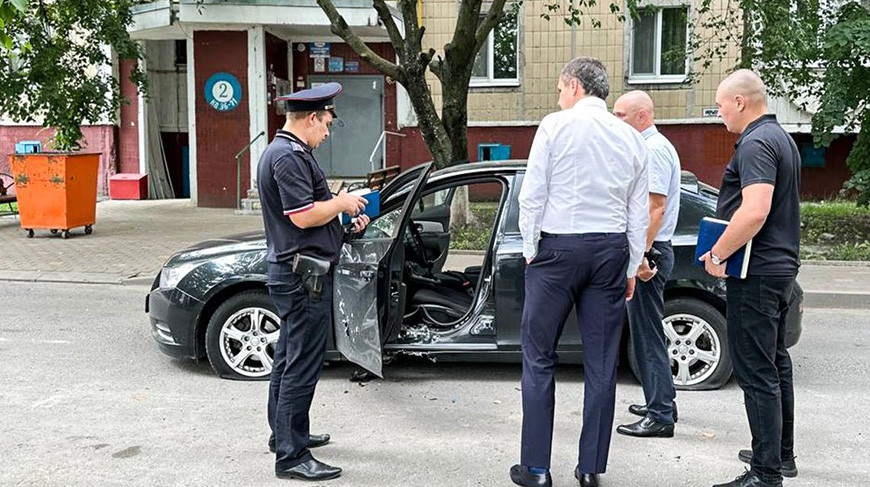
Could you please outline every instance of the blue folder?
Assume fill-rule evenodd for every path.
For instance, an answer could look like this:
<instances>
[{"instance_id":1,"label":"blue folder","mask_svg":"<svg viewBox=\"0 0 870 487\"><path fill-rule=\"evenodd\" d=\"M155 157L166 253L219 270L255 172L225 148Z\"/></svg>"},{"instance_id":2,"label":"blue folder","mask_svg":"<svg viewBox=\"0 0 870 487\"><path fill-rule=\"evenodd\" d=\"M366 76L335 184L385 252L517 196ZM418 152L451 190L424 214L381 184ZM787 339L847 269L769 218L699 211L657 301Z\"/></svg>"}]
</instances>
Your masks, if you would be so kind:
<instances>
[{"instance_id":1,"label":"blue folder","mask_svg":"<svg viewBox=\"0 0 870 487\"><path fill-rule=\"evenodd\" d=\"M352 216L345 213L341 213L341 224L346 225L355 222L356 217L365 214L371 219L373 219L379 215L380 207L380 192L376 190L365 189L353 191L350 193L361 196L366 199L367 203L363 211L356 215Z\"/></svg>"},{"instance_id":2,"label":"blue folder","mask_svg":"<svg viewBox=\"0 0 870 487\"><path fill-rule=\"evenodd\" d=\"M696 265L704 267L704 263L698 259L707 252L709 252L724 232L729 222L709 217L704 217L700 223L694 261ZM752 239L747 244L739 249L726 260L726 266L725 271L728 276L744 279L747 275L749 260L751 253Z\"/></svg>"}]
</instances>

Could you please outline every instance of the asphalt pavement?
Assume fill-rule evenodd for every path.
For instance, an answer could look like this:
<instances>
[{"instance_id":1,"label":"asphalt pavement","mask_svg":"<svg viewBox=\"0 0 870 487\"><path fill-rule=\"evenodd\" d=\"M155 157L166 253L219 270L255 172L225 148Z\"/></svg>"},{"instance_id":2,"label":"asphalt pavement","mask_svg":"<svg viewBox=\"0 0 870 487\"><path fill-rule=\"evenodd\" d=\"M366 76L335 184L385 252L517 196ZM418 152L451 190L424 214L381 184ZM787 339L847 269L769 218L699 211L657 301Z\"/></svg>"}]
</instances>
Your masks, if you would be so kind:
<instances>
[{"instance_id":1,"label":"asphalt pavement","mask_svg":"<svg viewBox=\"0 0 870 487\"><path fill-rule=\"evenodd\" d=\"M215 377L207 363L169 359L156 349L143 308L147 287L110 285L0 281L0 355L3 359L0 401L0 485L69 486L92 485L174 486L313 485L296 481L278 481L273 475L273 457L267 450L266 382L232 382ZM519 365L433 363L420 359L400 361L386 368L386 378L361 385L347 381L352 368L343 363L326 367L312 407L312 431L332 433L333 443L314 452L318 458L346 469L341 478L321 485L364 487L415 486L508 486L508 468L518 460L521 413ZM784 481L787 487L850 487L867 485L870 474L869 443L862 416L870 407L870 315L859 309L806 309L802 340L793 349L797 395L797 459L800 477ZM681 416L673 439L638 440L614 434L607 475L602 477L604 487L635 486L647 487L707 486L736 477L744 469L735 454L750 441L740 390L733 381L721 390L678 394ZM558 369L553 471L556 486L577 486L573 476L582 415L582 368L564 365ZM643 393L628 371L621 370L617 394L616 424L635 420L625 409Z\"/></svg>"}]
</instances>

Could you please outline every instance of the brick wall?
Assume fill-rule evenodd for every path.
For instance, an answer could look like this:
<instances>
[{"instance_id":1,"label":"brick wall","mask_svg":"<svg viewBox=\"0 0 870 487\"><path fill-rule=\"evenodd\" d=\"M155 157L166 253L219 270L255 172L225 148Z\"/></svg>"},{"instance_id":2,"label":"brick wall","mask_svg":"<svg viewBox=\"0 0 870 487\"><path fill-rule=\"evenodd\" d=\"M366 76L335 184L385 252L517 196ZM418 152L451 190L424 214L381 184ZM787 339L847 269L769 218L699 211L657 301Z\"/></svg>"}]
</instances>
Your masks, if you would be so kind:
<instances>
[{"instance_id":1,"label":"brick wall","mask_svg":"<svg viewBox=\"0 0 870 487\"><path fill-rule=\"evenodd\" d=\"M720 185L724 170L732 157L737 136L728 132L722 124L686 124L682 125L658 125L659 129L674 145L680 157L682 169L692 172L702 181L715 187ZM838 137L826 153L826 164L824 168L802 168L801 198L810 199L828 198L838 193L851 173L844 162L854 141L855 135ZM515 126L511 127L468 127L468 161L477 162L477 143L501 143L511 145L511 159L527 159L537 126ZM433 160L417 127L410 127L400 131L407 136L398 145L398 158L389 160L389 164L399 164L403 170ZM810 135L798 134L794 136L798 142L809 139Z\"/></svg>"},{"instance_id":2,"label":"brick wall","mask_svg":"<svg viewBox=\"0 0 870 487\"><path fill-rule=\"evenodd\" d=\"M108 195L108 177L116 173L116 127L112 125L92 125L81 127L84 137L82 144L82 152L95 153L101 153L98 176L98 195ZM45 151L48 143L54 134L54 129L45 129L39 126L0 126L0 172L9 173L9 155L15 153L15 144L20 141L31 140L40 140Z\"/></svg>"},{"instance_id":3,"label":"brick wall","mask_svg":"<svg viewBox=\"0 0 870 487\"><path fill-rule=\"evenodd\" d=\"M140 169L139 164L139 145L138 92L135 84L130 81L129 76L136 62L132 60L121 60L119 70L121 85L121 95L125 100L120 109L120 117L118 131L118 173L138 173Z\"/></svg>"},{"instance_id":4,"label":"brick wall","mask_svg":"<svg viewBox=\"0 0 870 487\"><path fill-rule=\"evenodd\" d=\"M194 35L196 120L198 206L207 207L235 207L237 171L234 155L249 142L249 108L247 31L195 31ZM240 103L233 111L221 112L207 105L204 94L205 84L209 77L218 72L226 72L236 77L242 88ZM242 156L242 191L250 185L249 152Z\"/></svg>"}]
</instances>

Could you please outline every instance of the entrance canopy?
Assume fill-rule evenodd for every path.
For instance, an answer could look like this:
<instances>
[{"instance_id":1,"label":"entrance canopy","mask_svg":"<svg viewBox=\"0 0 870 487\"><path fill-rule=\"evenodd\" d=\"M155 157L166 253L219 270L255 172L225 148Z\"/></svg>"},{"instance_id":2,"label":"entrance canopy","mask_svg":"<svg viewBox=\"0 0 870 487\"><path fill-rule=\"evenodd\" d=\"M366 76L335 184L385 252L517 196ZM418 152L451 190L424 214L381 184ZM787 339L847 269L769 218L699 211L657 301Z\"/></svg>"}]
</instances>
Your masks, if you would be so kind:
<instances>
[{"instance_id":1,"label":"entrance canopy","mask_svg":"<svg viewBox=\"0 0 870 487\"><path fill-rule=\"evenodd\" d=\"M220 0L202 0L200 4L195 0L161 0L133 7L133 24L130 29L133 38L143 40L183 39L190 36L189 29L206 30L237 29L241 26L259 25L272 27L285 37L306 36L331 36L329 20L314 0L271 0L267 1L249 0L224 1ZM334 0L334 4L349 25L362 38L386 38L386 32L379 24L378 15L369 2L362 0ZM394 16L400 18L398 11L394 11Z\"/></svg>"}]
</instances>

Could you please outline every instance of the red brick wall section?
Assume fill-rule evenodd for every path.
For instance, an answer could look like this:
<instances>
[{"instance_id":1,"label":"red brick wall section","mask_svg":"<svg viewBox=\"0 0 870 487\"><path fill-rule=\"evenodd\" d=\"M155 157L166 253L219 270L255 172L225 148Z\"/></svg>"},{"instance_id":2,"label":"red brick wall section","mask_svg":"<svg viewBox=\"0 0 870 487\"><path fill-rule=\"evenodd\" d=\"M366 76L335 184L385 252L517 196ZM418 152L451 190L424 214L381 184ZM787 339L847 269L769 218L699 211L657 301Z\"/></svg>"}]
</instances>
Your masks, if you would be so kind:
<instances>
[{"instance_id":1,"label":"red brick wall section","mask_svg":"<svg viewBox=\"0 0 870 487\"><path fill-rule=\"evenodd\" d=\"M308 47L305 43L305 50L300 52L297 44L293 44L293 66L294 78L293 82L294 92L305 88L297 85L297 81L307 84L307 75L327 75L332 74L340 76L369 75L383 75L362 61L350 47L343 43L331 43L331 55L345 58L345 64L349 61L359 61L359 73L314 73L314 59L309 57ZM396 84L391 80L387 80L384 91L385 121L384 130L397 132L397 104ZM402 143L402 137L387 135L387 157L388 165L396 165L401 159L400 155ZM387 60L395 60L395 51L390 43L371 43L367 45L377 54Z\"/></svg>"},{"instance_id":2,"label":"red brick wall section","mask_svg":"<svg viewBox=\"0 0 870 487\"><path fill-rule=\"evenodd\" d=\"M98 195L108 195L108 177L116 173L115 169L116 165L116 127L112 125L81 126L84 137L82 144L82 152L101 154L98 176ZM39 140L42 144L43 150L47 149L49 140L54 136L54 130L36 126L0 126L0 172L9 173L9 155L15 153L15 144L20 141L33 140Z\"/></svg>"},{"instance_id":3,"label":"red brick wall section","mask_svg":"<svg viewBox=\"0 0 870 487\"><path fill-rule=\"evenodd\" d=\"M249 142L249 95L247 75L248 58L247 35L246 31L195 31L194 35L195 77L195 107L197 131L197 165L198 205L206 207L235 207L237 172L235 154ZM205 84L208 78L218 72L226 72L238 78L242 88L242 95L239 106L229 112L220 112L207 105L204 94ZM250 181L249 152L242 156L241 185L243 198Z\"/></svg>"},{"instance_id":4,"label":"red brick wall section","mask_svg":"<svg viewBox=\"0 0 870 487\"><path fill-rule=\"evenodd\" d=\"M659 129L674 145L680 157L682 168L693 172L701 181L716 187L720 186L723 173L732 156L737 136L728 132L722 124L687 124L683 125L658 125ZM802 168L802 198L811 199L829 198L837 194L851 174L844 162L855 140L854 134L837 138L826 152L826 166L822 168ZM477 161L477 143L499 143L511 145L511 159L527 159L537 126L514 127L468 127L468 161ZM417 127L407 127L400 131L407 136L394 144L399 154L387 160L390 165L398 164L404 170L433 159ZM809 140L809 135L796 133L795 138L799 145L802 140Z\"/></svg>"},{"instance_id":5,"label":"red brick wall section","mask_svg":"<svg viewBox=\"0 0 870 487\"><path fill-rule=\"evenodd\" d=\"M825 167L821 168L803 167L801 173L801 191L803 197L815 199L829 199L833 197L837 197L843 183L851 177L851 171L846 164L846 159L857 136L850 134L836 138L826 150L825 159ZM812 141L812 136L808 134L800 134L795 137L799 146L804 141Z\"/></svg>"},{"instance_id":6,"label":"red brick wall section","mask_svg":"<svg viewBox=\"0 0 870 487\"><path fill-rule=\"evenodd\" d=\"M676 149L680 158L682 169L692 171L699 180L716 187L720 185L724 170L732 157L737 136L727 131L723 124L686 124L684 125L657 125L660 132L668 138Z\"/></svg>"},{"instance_id":7,"label":"red brick wall section","mask_svg":"<svg viewBox=\"0 0 870 487\"><path fill-rule=\"evenodd\" d=\"M130 81L129 75L137 61L125 59L120 61L119 74L120 74L121 94L124 100L121 105L118 132L118 162L117 173L139 173L139 160L138 93L135 84Z\"/></svg>"}]
</instances>

